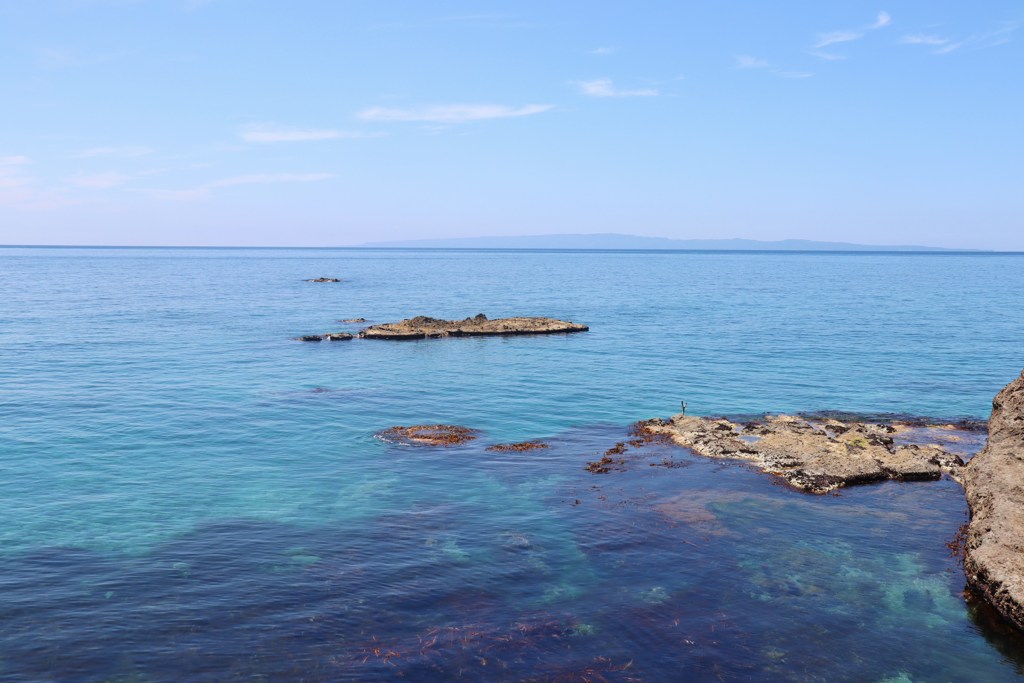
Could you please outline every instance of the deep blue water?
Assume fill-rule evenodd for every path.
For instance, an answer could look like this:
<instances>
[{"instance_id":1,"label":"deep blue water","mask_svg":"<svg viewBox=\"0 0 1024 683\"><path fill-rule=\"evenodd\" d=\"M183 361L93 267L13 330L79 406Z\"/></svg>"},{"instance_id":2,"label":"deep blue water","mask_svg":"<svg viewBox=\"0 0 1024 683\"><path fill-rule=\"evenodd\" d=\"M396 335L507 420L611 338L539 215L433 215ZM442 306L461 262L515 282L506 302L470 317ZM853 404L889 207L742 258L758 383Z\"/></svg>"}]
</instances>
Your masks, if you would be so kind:
<instances>
[{"instance_id":1,"label":"deep blue water","mask_svg":"<svg viewBox=\"0 0 1024 683\"><path fill-rule=\"evenodd\" d=\"M1024 366L1024 257L1015 255L833 254L0 248L0 681L446 680L671 680L928 681L1017 679L1024 659L1020 639L963 596L964 576L945 544L967 516L961 490L952 481L868 486L821 498L793 492L738 464L707 461L661 445L632 450L627 471L593 476L582 467L624 436L632 421L675 413L682 398L699 414L834 410L987 418L992 396ZM291 340L298 334L359 329L335 321L360 316L377 323L417 315L461 317L545 314L588 324L591 332L567 336L305 344ZM386 444L373 434L393 424L452 422L481 430L481 439L467 446L435 450ZM483 450L490 443L546 438L550 450L505 454ZM318 275L343 277L339 285L302 282Z\"/></svg>"}]
</instances>

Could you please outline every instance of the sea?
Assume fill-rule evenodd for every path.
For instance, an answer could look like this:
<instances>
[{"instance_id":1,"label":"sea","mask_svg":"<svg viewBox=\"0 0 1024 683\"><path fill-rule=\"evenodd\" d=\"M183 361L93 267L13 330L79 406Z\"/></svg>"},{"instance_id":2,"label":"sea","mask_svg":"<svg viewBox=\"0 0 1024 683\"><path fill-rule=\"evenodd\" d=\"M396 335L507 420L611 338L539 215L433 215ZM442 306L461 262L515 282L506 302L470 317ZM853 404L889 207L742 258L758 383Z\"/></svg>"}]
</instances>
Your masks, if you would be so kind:
<instances>
[{"instance_id":1,"label":"sea","mask_svg":"<svg viewBox=\"0 0 1024 683\"><path fill-rule=\"evenodd\" d=\"M635 421L674 414L747 415L827 411L986 420L994 394L1024 369L1024 255L984 253L829 253L0 247L0 682L143 683L170 681L1004 681L1024 679L1024 640L966 590L954 539L968 514L962 490L953 480L856 486L826 496L798 492L740 462L709 460L665 443L629 447L622 467L600 474L585 467L628 436ZM571 335L304 343L294 338L414 317L462 318L544 315L586 324L590 331ZM377 437L391 426L443 423L476 429L476 440L451 447L413 446ZM541 439L548 449L500 453L489 445ZM959 442L966 459L984 444L983 432Z\"/></svg>"}]
</instances>

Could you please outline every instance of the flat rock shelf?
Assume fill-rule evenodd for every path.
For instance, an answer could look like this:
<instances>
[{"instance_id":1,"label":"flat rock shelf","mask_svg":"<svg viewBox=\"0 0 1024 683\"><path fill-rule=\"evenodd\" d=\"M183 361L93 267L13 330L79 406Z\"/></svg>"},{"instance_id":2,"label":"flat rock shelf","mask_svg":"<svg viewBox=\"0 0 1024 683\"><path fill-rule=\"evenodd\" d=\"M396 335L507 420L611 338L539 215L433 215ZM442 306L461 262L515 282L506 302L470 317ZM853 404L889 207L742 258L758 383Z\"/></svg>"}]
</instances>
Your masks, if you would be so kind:
<instances>
[{"instance_id":1,"label":"flat rock shelf","mask_svg":"<svg viewBox=\"0 0 1024 683\"><path fill-rule=\"evenodd\" d=\"M513 317L490 320L483 313L460 320L446 320L420 316L398 322L375 325L360 331L359 336L366 339L407 340L448 337L533 335L583 332L589 329L586 325L544 317Z\"/></svg>"},{"instance_id":2,"label":"flat rock shelf","mask_svg":"<svg viewBox=\"0 0 1024 683\"><path fill-rule=\"evenodd\" d=\"M910 428L898 422L890 423L845 422L833 419L821 421L783 415L745 422L735 422L722 418L693 417L679 414L667 420L655 419L640 423L641 429L650 433L667 435L678 444L706 457L743 459L751 462L764 471L780 477L794 487L814 493L825 493L840 487L891 479L907 481L939 479L944 470L959 480L964 464L960 458L937 445L900 444L895 438Z\"/></svg>"}]
</instances>

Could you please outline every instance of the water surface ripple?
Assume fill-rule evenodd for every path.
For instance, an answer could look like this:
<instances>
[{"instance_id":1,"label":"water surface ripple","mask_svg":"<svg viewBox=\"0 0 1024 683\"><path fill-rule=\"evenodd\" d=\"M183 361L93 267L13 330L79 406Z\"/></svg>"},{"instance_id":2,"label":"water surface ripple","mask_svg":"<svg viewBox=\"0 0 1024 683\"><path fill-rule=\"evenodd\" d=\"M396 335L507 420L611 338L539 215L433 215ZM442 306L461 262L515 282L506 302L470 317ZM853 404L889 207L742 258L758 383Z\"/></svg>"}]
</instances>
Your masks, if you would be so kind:
<instances>
[{"instance_id":1,"label":"water surface ripple","mask_svg":"<svg viewBox=\"0 0 1024 683\"><path fill-rule=\"evenodd\" d=\"M707 461L661 445L631 450L626 471L594 476L583 470L640 418L673 413L683 398L699 414L834 410L986 418L993 394L1024 367L1024 258L1012 255L819 254L0 248L0 681L446 680L644 680L928 681L1017 679L1024 659L1019 639L963 594L963 574L945 546L967 515L962 493L953 481L867 486L820 498L791 491L738 464ZM359 329L336 321L361 316L374 323L416 315L461 317L544 314L589 324L591 332L566 336L302 344L295 335ZM481 429L482 437L468 446L437 450L388 445L372 435L393 424L449 422ZM524 453L489 453L487 444L545 438L552 448ZM338 284L305 283L318 275L345 278Z\"/></svg>"}]
</instances>

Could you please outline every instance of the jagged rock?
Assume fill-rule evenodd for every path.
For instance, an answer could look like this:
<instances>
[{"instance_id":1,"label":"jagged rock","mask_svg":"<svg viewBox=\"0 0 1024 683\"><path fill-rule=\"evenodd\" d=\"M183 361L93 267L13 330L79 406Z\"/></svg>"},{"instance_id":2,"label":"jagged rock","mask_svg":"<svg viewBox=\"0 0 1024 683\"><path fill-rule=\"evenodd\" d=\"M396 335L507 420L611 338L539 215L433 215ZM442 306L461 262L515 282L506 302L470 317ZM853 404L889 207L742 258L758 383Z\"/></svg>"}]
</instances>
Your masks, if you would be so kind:
<instances>
[{"instance_id":1,"label":"jagged rock","mask_svg":"<svg viewBox=\"0 0 1024 683\"><path fill-rule=\"evenodd\" d=\"M746 459L764 471L781 477L795 487L816 493L824 493L842 486L867 483L888 479L907 480L938 479L944 470L956 474L963 464L960 458L936 446L898 445L893 437L907 428L881 423L845 422L833 419L818 421L783 415L743 423L722 419L688 416L680 414L668 421L657 419L641 423L646 431L668 435L678 444L706 457Z\"/></svg>"},{"instance_id":2,"label":"jagged rock","mask_svg":"<svg viewBox=\"0 0 1024 683\"><path fill-rule=\"evenodd\" d=\"M580 332L589 330L587 326L570 322L541 317L518 317L490 320L482 313L476 316L462 320L445 320L419 316L394 323L386 323L369 327L358 333L361 338L371 339L404 340L445 337L507 335L547 334Z\"/></svg>"},{"instance_id":3,"label":"jagged rock","mask_svg":"<svg viewBox=\"0 0 1024 683\"><path fill-rule=\"evenodd\" d=\"M314 283L338 283L342 281L341 279L337 278L323 277L318 278L304 280L307 282Z\"/></svg>"},{"instance_id":4,"label":"jagged rock","mask_svg":"<svg viewBox=\"0 0 1024 683\"><path fill-rule=\"evenodd\" d=\"M1020 377L1009 384L994 398L987 444L965 469L964 484L972 516L965 546L965 570L969 584L985 597L1001 614L1020 628L1024 628L1024 372Z\"/></svg>"}]
</instances>

